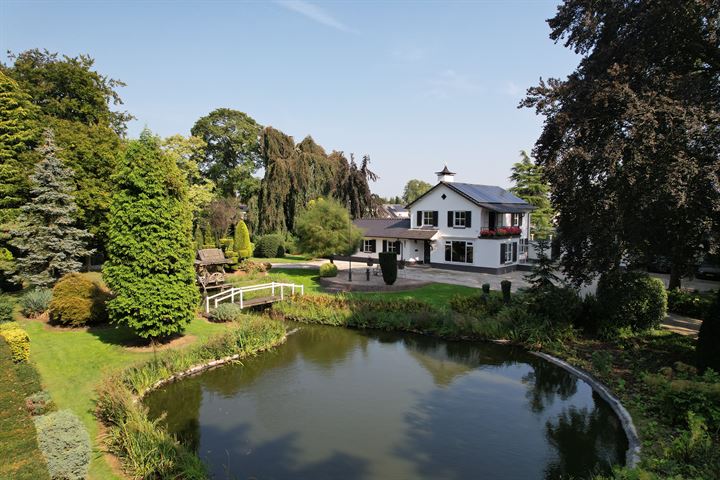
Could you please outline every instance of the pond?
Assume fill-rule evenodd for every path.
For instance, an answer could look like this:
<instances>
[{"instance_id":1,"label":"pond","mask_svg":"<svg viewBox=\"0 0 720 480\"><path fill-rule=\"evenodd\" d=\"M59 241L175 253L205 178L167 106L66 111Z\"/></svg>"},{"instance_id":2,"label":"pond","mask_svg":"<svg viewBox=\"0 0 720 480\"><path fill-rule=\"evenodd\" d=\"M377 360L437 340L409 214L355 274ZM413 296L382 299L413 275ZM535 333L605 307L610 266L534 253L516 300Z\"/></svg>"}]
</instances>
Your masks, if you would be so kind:
<instances>
[{"instance_id":1,"label":"pond","mask_svg":"<svg viewBox=\"0 0 720 480\"><path fill-rule=\"evenodd\" d=\"M593 392L589 385L558 367L518 349L499 345L444 341L416 335L354 330L323 326L302 326L284 345L238 364L218 368L167 386L145 398L153 419L165 414L163 423L206 462L214 478L301 479L453 479L476 478L528 479L585 478L624 463L627 441L619 421L609 406Z\"/></svg>"}]
</instances>

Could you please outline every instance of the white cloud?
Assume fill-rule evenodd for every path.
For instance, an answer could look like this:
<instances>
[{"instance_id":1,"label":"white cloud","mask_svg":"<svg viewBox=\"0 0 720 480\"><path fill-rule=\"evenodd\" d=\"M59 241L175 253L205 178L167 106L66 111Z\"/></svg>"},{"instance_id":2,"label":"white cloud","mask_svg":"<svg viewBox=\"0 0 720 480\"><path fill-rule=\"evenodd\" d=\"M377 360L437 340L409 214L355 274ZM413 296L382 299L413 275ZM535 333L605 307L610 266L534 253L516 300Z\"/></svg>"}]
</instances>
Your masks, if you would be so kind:
<instances>
[{"instance_id":1,"label":"white cloud","mask_svg":"<svg viewBox=\"0 0 720 480\"><path fill-rule=\"evenodd\" d=\"M439 98L446 98L458 94L477 94L484 90L482 84L470 76L459 73L451 69L442 72L429 81L430 87L428 95Z\"/></svg>"},{"instance_id":2,"label":"white cloud","mask_svg":"<svg viewBox=\"0 0 720 480\"><path fill-rule=\"evenodd\" d=\"M354 31L334 17L322 8L304 0L278 0L277 3L285 8L300 14L320 24L342 31L348 32L352 32Z\"/></svg>"}]
</instances>

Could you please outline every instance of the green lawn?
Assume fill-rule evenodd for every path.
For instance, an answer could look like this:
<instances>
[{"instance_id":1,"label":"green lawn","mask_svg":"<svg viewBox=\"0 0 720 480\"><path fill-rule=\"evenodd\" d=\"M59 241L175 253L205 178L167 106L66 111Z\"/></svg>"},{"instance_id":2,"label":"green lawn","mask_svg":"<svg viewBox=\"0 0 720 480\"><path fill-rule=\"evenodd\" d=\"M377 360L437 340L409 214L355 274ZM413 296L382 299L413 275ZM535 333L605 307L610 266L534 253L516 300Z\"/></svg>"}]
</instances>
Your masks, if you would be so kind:
<instances>
[{"instance_id":1,"label":"green lawn","mask_svg":"<svg viewBox=\"0 0 720 480\"><path fill-rule=\"evenodd\" d=\"M98 448L98 424L93 414L94 409L95 387L106 373L146 359L152 356L153 352L134 352L122 346L133 339L128 330L105 326L92 329L88 331L47 329L41 322L29 320L19 319L31 338L31 360L36 366L41 376L45 389L50 393L58 409L70 409L76 413L85 424L93 441L94 450L90 468L90 479L100 479L115 478ZM198 318L187 327L187 334L203 339L225 328L222 324L212 324Z\"/></svg>"}]
</instances>

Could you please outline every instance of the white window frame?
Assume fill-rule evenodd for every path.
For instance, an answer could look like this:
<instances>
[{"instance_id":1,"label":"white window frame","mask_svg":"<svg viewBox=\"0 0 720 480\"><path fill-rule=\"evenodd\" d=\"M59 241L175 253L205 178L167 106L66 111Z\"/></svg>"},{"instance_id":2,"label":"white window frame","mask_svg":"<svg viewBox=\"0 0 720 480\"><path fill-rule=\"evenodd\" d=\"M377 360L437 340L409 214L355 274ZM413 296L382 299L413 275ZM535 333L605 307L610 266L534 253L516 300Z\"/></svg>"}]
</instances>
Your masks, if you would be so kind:
<instances>
[{"instance_id":1,"label":"white window frame","mask_svg":"<svg viewBox=\"0 0 720 480\"><path fill-rule=\"evenodd\" d=\"M386 252L399 254L399 249L396 250L397 245L398 247L399 241L392 240L387 240L386 247Z\"/></svg>"},{"instance_id":2,"label":"white window frame","mask_svg":"<svg viewBox=\"0 0 720 480\"><path fill-rule=\"evenodd\" d=\"M422 211L422 222L421 226L433 226L433 220L434 214L433 216L434 211Z\"/></svg>"},{"instance_id":3,"label":"white window frame","mask_svg":"<svg viewBox=\"0 0 720 480\"><path fill-rule=\"evenodd\" d=\"M363 253L373 253L372 250L372 245L373 239L364 239L363 244Z\"/></svg>"},{"instance_id":4,"label":"white window frame","mask_svg":"<svg viewBox=\"0 0 720 480\"><path fill-rule=\"evenodd\" d=\"M511 215L511 222L510 220L511 225L509 226L517 226L521 227L522 225L522 214L518 213L514 213L512 214Z\"/></svg>"},{"instance_id":5,"label":"white window frame","mask_svg":"<svg viewBox=\"0 0 720 480\"><path fill-rule=\"evenodd\" d=\"M513 263L512 257L513 255L513 250L512 246L513 242L506 242L505 255L505 259L504 263L506 264L509 263Z\"/></svg>"},{"instance_id":6,"label":"white window frame","mask_svg":"<svg viewBox=\"0 0 720 480\"><path fill-rule=\"evenodd\" d=\"M450 259L449 261L453 263L470 264L474 264L474 242L470 241L458 240L447 240L445 243L445 248L450 247ZM453 260L453 243L465 243L464 260ZM472 258L468 262L468 250L472 251Z\"/></svg>"},{"instance_id":7,"label":"white window frame","mask_svg":"<svg viewBox=\"0 0 720 480\"><path fill-rule=\"evenodd\" d=\"M467 220L467 211L453 211L453 228L466 228Z\"/></svg>"}]
</instances>

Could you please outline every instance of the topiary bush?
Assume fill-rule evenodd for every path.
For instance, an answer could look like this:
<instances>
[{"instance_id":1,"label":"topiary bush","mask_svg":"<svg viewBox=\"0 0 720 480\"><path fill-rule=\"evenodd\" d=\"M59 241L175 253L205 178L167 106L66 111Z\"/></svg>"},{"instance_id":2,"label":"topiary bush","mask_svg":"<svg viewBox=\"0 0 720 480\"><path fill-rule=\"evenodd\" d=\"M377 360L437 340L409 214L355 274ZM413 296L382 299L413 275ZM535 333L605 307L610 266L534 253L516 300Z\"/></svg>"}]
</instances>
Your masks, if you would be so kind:
<instances>
[{"instance_id":1,"label":"topiary bush","mask_svg":"<svg viewBox=\"0 0 720 480\"><path fill-rule=\"evenodd\" d=\"M709 368L714 370L715 372L720 373L720 289L717 294L714 302L710 308L707 315L700 328L697 346L697 361L698 367L702 372Z\"/></svg>"},{"instance_id":2,"label":"topiary bush","mask_svg":"<svg viewBox=\"0 0 720 480\"><path fill-rule=\"evenodd\" d=\"M10 349L12 359L14 363L26 363L29 359L29 338L26 332L15 322L10 322L8 323L0 324L0 335L7 343Z\"/></svg>"},{"instance_id":3,"label":"topiary bush","mask_svg":"<svg viewBox=\"0 0 720 480\"><path fill-rule=\"evenodd\" d=\"M253 247L250 241L249 231L246 224L242 219L235 225L234 246L237 256L242 259L251 257L253 253Z\"/></svg>"},{"instance_id":4,"label":"topiary bush","mask_svg":"<svg viewBox=\"0 0 720 480\"><path fill-rule=\"evenodd\" d=\"M91 449L89 436L82 423L77 416L68 410L63 410L45 415L34 417L39 447L47 463L51 479L76 480L82 480L86 478L89 466Z\"/></svg>"},{"instance_id":5,"label":"topiary bush","mask_svg":"<svg viewBox=\"0 0 720 480\"><path fill-rule=\"evenodd\" d=\"M209 316L211 321L218 322L230 322L235 320L242 315L242 310L239 305L232 303L225 303L223 304L219 304L218 307L211 311Z\"/></svg>"},{"instance_id":6,"label":"topiary bush","mask_svg":"<svg viewBox=\"0 0 720 480\"><path fill-rule=\"evenodd\" d=\"M260 238L255 245L255 256L262 258L281 258L285 256L284 237L279 234L269 234Z\"/></svg>"},{"instance_id":7,"label":"topiary bush","mask_svg":"<svg viewBox=\"0 0 720 480\"><path fill-rule=\"evenodd\" d=\"M107 320L105 305L110 293L100 285L90 279L85 275L78 273L71 273L61 278L52 290L52 299L49 306L50 320L56 323L76 327L94 323L99 323Z\"/></svg>"},{"instance_id":8,"label":"topiary bush","mask_svg":"<svg viewBox=\"0 0 720 480\"><path fill-rule=\"evenodd\" d=\"M13 312L14 306L10 298L4 295L0 295L0 323L9 322L13 321Z\"/></svg>"},{"instance_id":9,"label":"topiary bush","mask_svg":"<svg viewBox=\"0 0 720 480\"><path fill-rule=\"evenodd\" d=\"M511 282L508 280L502 280L501 283L501 287L503 298L503 300L506 305L510 304L511 298Z\"/></svg>"},{"instance_id":10,"label":"topiary bush","mask_svg":"<svg viewBox=\"0 0 720 480\"><path fill-rule=\"evenodd\" d=\"M325 263L320 266L319 273L319 277L336 277L338 273L338 269L336 265L331 263Z\"/></svg>"},{"instance_id":11,"label":"topiary bush","mask_svg":"<svg viewBox=\"0 0 720 480\"><path fill-rule=\"evenodd\" d=\"M482 285L482 290L485 295L489 294L490 293L490 289L491 287L489 283L485 283L483 284Z\"/></svg>"},{"instance_id":12,"label":"topiary bush","mask_svg":"<svg viewBox=\"0 0 720 480\"><path fill-rule=\"evenodd\" d=\"M48 311L52 296L52 290L47 288L36 288L26 293L20 300L21 311L27 318L34 318L39 316Z\"/></svg>"},{"instance_id":13,"label":"topiary bush","mask_svg":"<svg viewBox=\"0 0 720 480\"><path fill-rule=\"evenodd\" d=\"M611 274L603 275L598 283L596 295L602 311L602 316L599 320L599 326L603 336L614 336L618 330L626 327L636 331L641 331L659 327L667 313L667 293L661 280L640 272L616 272Z\"/></svg>"},{"instance_id":14,"label":"topiary bush","mask_svg":"<svg viewBox=\"0 0 720 480\"><path fill-rule=\"evenodd\" d=\"M379 262L381 269L384 282L388 285L393 285L397 279L398 266L397 263L397 255L393 252L380 252L379 255Z\"/></svg>"}]
</instances>

